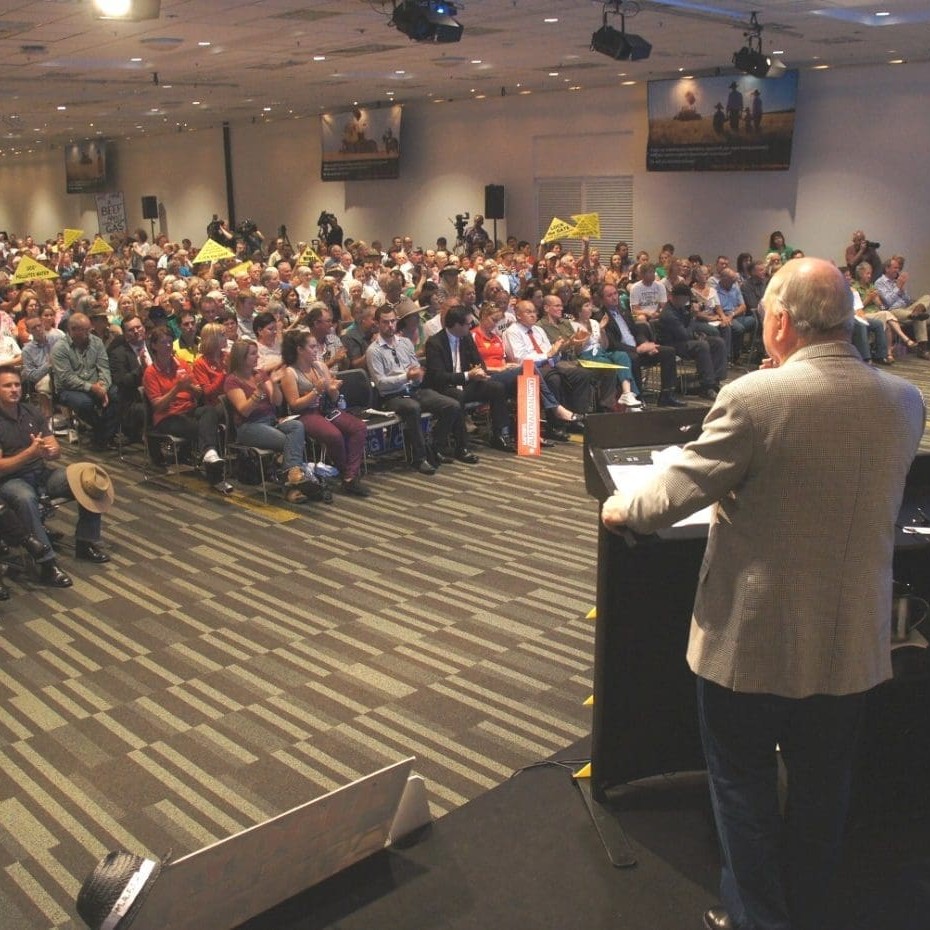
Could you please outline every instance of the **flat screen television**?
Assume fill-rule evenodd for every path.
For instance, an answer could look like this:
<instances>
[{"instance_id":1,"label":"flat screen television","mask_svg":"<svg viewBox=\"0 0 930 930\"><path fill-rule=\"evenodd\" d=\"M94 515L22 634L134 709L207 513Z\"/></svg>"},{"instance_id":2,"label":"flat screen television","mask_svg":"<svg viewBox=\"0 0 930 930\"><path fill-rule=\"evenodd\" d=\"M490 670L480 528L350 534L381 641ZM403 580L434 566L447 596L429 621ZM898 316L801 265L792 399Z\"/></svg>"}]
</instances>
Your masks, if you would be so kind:
<instances>
[{"instance_id":1,"label":"flat screen television","mask_svg":"<svg viewBox=\"0 0 930 930\"><path fill-rule=\"evenodd\" d=\"M321 117L322 168L321 177L323 181L335 181L381 179L395 179L399 177L401 118L402 106L395 105L383 108L365 108L355 107L347 111L325 114Z\"/></svg>"},{"instance_id":2,"label":"flat screen television","mask_svg":"<svg viewBox=\"0 0 930 930\"><path fill-rule=\"evenodd\" d=\"M649 133L647 147L647 171L716 171L787 170L790 164L798 89L798 70L787 70L778 77L761 78L742 74L697 78L650 81L648 85Z\"/></svg>"},{"instance_id":3,"label":"flat screen television","mask_svg":"<svg viewBox=\"0 0 930 930\"><path fill-rule=\"evenodd\" d=\"M108 181L108 155L109 141L104 139L95 139L65 144L64 149L67 193L89 193L106 191Z\"/></svg>"}]
</instances>

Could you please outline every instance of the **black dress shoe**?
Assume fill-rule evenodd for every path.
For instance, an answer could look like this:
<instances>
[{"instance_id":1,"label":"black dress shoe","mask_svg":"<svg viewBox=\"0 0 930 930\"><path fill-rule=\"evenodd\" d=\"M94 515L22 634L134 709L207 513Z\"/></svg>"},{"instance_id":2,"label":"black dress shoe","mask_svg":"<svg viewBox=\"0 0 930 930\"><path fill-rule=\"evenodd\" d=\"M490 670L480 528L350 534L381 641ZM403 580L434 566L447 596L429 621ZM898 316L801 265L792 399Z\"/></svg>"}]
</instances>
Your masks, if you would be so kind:
<instances>
[{"instance_id":1,"label":"black dress shoe","mask_svg":"<svg viewBox=\"0 0 930 930\"><path fill-rule=\"evenodd\" d=\"M431 464L425 460L413 464L413 468L421 474L428 475L434 475L437 469Z\"/></svg>"},{"instance_id":2,"label":"black dress shoe","mask_svg":"<svg viewBox=\"0 0 930 930\"><path fill-rule=\"evenodd\" d=\"M456 453L455 458L458 462L466 464L477 464L479 461L479 457L473 453L467 450L463 450Z\"/></svg>"},{"instance_id":3,"label":"black dress shoe","mask_svg":"<svg viewBox=\"0 0 930 930\"><path fill-rule=\"evenodd\" d=\"M558 426L547 425L546 430L546 435L548 438L557 442L565 442L569 441L569 436L568 431Z\"/></svg>"},{"instance_id":4,"label":"black dress shoe","mask_svg":"<svg viewBox=\"0 0 930 930\"><path fill-rule=\"evenodd\" d=\"M512 438L508 436L494 436L489 441L489 446L497 450L512 453L516 453L517 449L516 445Z\"/></svg>"},{"instance_id":5,"label":"black dress shoe","mask_svg":"<svg viewBox=\"0 0 930 930\"><path fill-rule=\"evenodd\" d=\"M703 926L708 930L733 930L734 925L727 911L721 907L714 907L706 911L703 918Z\"/></svg>"},{"instance_id":6,"label":"black dress shoe","mask_svg":"<svg viewBox=\"0 0 930 930\"><path fill-rule=\"evenodd\" d=\"M370 491L366 486L362 484L360 478L357 476L349 481L344 481L342 486L345 493L361 497L366 497L370 496Z\"/></svg>"},{"instance_id":7,"label":"black dress shoe","mask_svg":"<svg viewBox=\"0 0 930 930\"><path fill-rule=\"evenodd\" d=\"M541 448L553 448L556 446L556 442L551 439L544 437L540 437L540 444Z\"/></svg>"},{"instance_id":8,"label":"black dress shoe","mask_svg":"<svg viewBox=\"0 0 930 930\"><path fill-rule=\"evenodd\" d=\"M433 452L433 463L435 467L452 464L455 460L453 456L443 452Z\"/></svg>"},{"instance_id":9,"label":"black dress shoe","mask_svg":"<svg viewBox=\"0 0 930 930\"><path fill-rule=\"evenodd\" d=\"M679 400L669 393L661 393L657 402L659 407L671 407L678 408L687 407L686 403Z\"/></svg>"},{"instance_id":10,"label":"black dress shoe","mask_svg":"<svg viewBox=\"0 0 930 930\"><path fill-rule=\"evenodd\" d=\"M39 563L40 573L40 580L42 583L53 587L62 588L70 587L73 583L71 578L59 568L57 564L54 560Z\"/></svg>"},{"instance_id":11,"label":"black dress shoe","mask_svg":"<svg viewBox=\"0 0 930 930\"><path fill-rule=\"evenodd\" d=\"M109 555L102 550L94 543L83 541L77 541L75 545L75 554L76 558L99 564L105 563L110 561Z\"/></svg>"},{"instance_id":12,"label":"black dress shoe","mask_svg":"<svg viewBox=\"0 0 930 930\"><path fill-rule=\"evenodd\" d=\"M31 535L26 537L21 541L20 545L34 560L38 560L49 553L52 547Z\"/></svg>"}]
</instances>

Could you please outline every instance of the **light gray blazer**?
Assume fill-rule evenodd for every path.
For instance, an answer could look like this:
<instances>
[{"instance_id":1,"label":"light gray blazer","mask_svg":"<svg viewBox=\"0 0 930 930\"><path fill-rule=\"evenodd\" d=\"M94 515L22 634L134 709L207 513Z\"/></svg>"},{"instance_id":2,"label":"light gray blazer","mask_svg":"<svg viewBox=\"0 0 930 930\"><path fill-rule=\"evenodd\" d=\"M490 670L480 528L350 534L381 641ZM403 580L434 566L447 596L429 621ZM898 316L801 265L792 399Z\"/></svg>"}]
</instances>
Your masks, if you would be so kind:
<instances>
[{"instance_id":1,"label":"light gray blazer","mask_svg":"<svg viewBox=\"0 0 930 930\"><path fill-rule=\"evenodd\" d=\"M733 690L801 697L813 694L847 694L865 690L890 677L890 622L894 529L906 475L923 432L926 406L917 387L865 365L850 344L832 341L799 349L779 368L753 372L724 387L708 415L700 438L687 446L683 460L650 483L629 502L629 527L651 533L712 502L718 502L698 582L687 659L696 674Z\"/></svg>"}]
</instances>

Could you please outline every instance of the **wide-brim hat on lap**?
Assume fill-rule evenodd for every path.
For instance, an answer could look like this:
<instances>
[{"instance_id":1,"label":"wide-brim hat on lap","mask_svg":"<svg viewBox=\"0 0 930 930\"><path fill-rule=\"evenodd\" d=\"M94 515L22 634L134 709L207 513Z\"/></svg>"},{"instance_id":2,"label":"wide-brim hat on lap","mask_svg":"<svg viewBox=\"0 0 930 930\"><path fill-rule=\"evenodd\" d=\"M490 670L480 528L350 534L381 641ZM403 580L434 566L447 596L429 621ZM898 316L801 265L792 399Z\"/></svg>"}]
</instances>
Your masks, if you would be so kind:
<instances>
[{"instance_id":1,"label":"wide-brim hat on lap","mask_svg":"<svg viewBox=\"0 0 930 930\"><path fill-rule=\"evenodd\" d=\"M66 474L69 485L76 501L88 510L95 513L104 513L109 510L114 500L114 490L112 482L106 470L95 463L87 462L81 462L67 466Z\"/></svg>"},{"instance_id":2,"label":"wide-brim hat on lap","mask_svg":"<svg viewBox=\"0 0 930 930\"><path fill-rule=\"evenodd\" d=\"M149 859L124 851L115 851L109 853L101 860L83 883L77 897L76 906L78 913L91 930L127 930L140 911L167 858L160 861Z\"/></svg>"}]
</instances>

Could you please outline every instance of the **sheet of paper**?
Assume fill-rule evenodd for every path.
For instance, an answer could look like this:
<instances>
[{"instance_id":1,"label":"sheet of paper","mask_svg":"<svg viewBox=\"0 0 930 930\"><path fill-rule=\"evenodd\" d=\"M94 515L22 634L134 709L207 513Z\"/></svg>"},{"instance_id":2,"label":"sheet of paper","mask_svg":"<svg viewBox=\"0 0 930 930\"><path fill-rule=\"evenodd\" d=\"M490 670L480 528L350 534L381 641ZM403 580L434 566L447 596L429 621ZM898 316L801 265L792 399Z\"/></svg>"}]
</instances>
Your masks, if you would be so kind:
<instances>
[{"instance_id":1,"label":"sheet of paper","mask_svg":"<svg viewBox=\"0 0 930 930\"><path fill-rule=\"evenodd\" d=\"M615 487L630 491L634 493L656 475L666 470L679 459L682 453L682 446L672 446L651 452L652 464L642 465L609 465L608 470ZM713 504L692 514L675 523L675 527L698 525L708 526L713 520Z\"/></svg>"}]
</instances>

